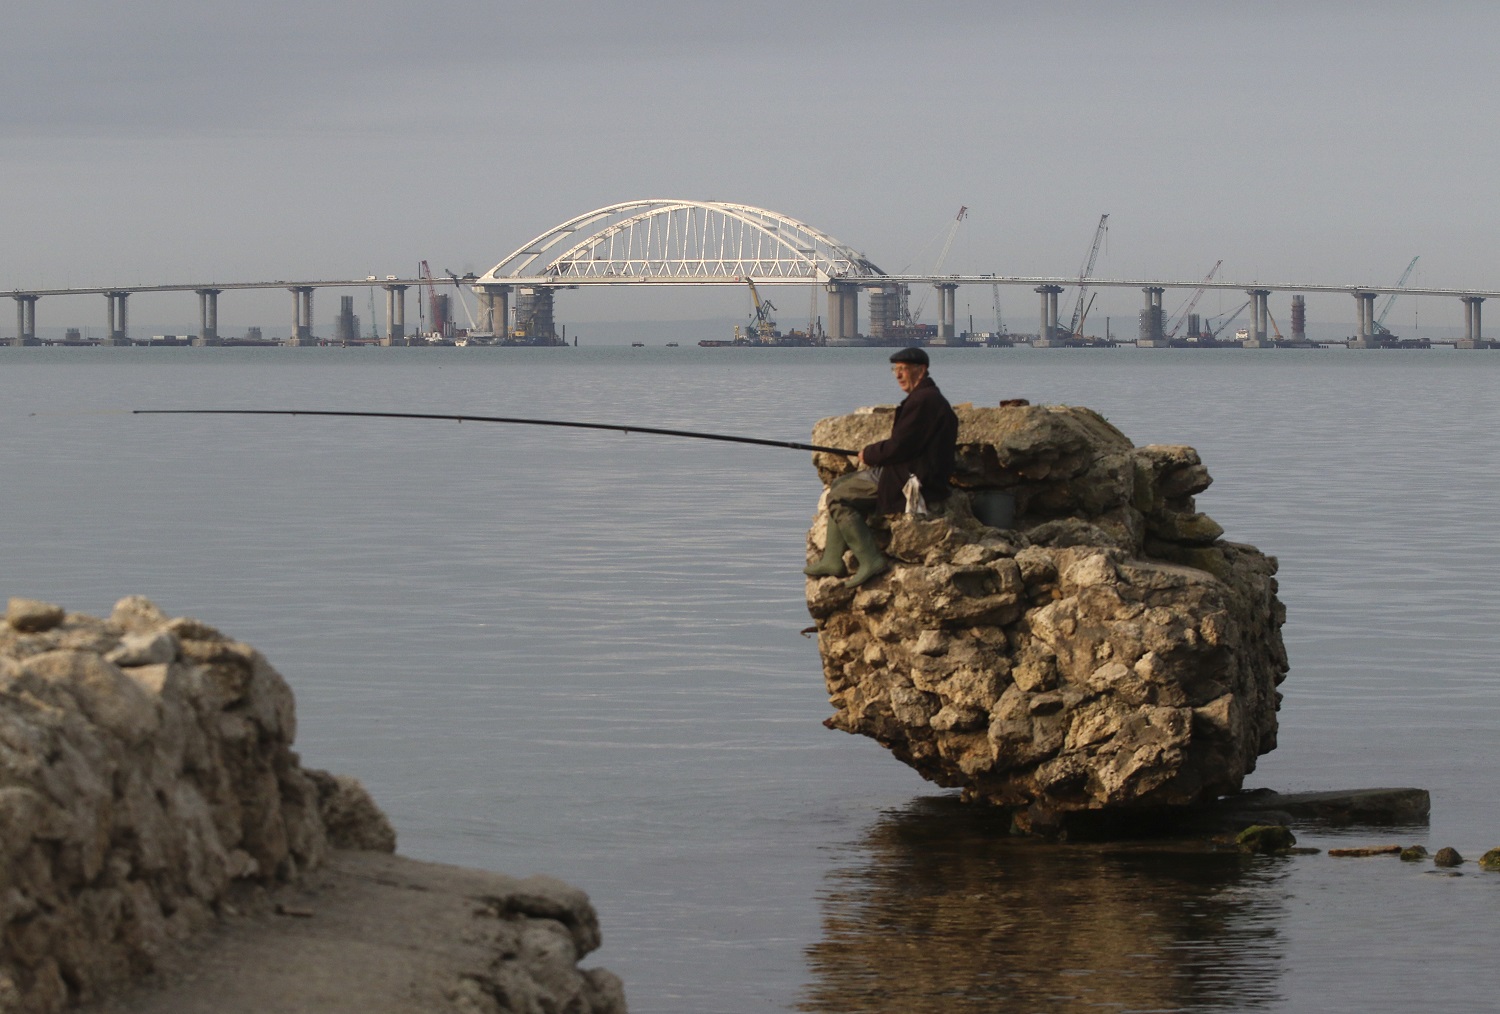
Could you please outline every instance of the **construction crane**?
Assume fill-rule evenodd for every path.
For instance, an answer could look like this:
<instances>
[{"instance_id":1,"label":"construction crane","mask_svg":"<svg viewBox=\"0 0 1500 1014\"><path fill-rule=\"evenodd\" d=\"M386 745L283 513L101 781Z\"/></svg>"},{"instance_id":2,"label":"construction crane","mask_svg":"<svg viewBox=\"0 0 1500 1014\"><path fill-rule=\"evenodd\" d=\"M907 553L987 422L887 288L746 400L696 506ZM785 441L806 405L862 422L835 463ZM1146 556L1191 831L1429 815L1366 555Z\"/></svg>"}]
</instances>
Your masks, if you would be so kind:
<instances>
[{"instance_id":1,"label":"construction crane","mask_svg":"<svg viewBox=\"0 0 1500 1014\"><path fill-rule=\"evenodd\" d=\"M945 241L931 273L933 275L940 274L955 238L959 227L967 216L967 206L960 206L953 222L949 228ZM914 321L920 318L928 292L924 292L908 315L908 319Z\"/></svg>"},{"instance_id":2,"label":"construction crane","mask_svg":"<svg viewBox=\"0 0 1500 1014\"><path fill-rule=\"evenodd\" d=\"M469 322L471 331L477 331L478 327L464 297L464 289L458 275L445 267L444 272L453 282L457 295L458 300ZM473 279L472 274L468 278Z\"/></svg>"},{"instance_id":3,"label":"construction crane","mask_svg":"<svg viewBox=\"0 0 1500 1014\"><path fill-rule=\"evenodd\" d=\"M376 304L374 293L374 286L369 286L369 338L373 341L378 339L377 323Z\"/></svg>"},{"instance_id":4,"label":"construction crane","mask_svg":"<svg viewBox=\"0 0 1500 1014\"><path fill-rule=\"evenodd\" d=\"M1266 316L1268 321L1271 325L1277 341L1280 342L1286 341L1268 307L1266 309Z\"/></svg>"},{"instance_id":5,"label":"construction crane","mask_svg":"<svg viewBox=\"0 0 1500 1014\"><path fill-rule=\"evenodd\" d=\"M1166 339L1170 340L1174 338L1177 332L1190 315L1206 290L1207 284L1211 281L1224 261L1219 259L1204 279L1204 284L1198 287L1171 327L1165 334Z\"/></svg>"},{"instance_id":6,"label":"construction crane","mask_svg":"<svg viewBox=\"0 0 1500 1014\"><path fill-rule=\"evenodd\" d=\"M1391 292L1386 299L1373 325L1373 333L1389 335L1390 331L1384 326L1383 322L1399 294ZM1420 258L1419 255L1413 258L1397 283L1395 288L1403 288Z\"/></svg>"},{"instance_id":7,"label":"construction crane","mask_svg":"<svg viewBox=\"0 0 1500 1014\"><path fill-rule=\"evenodd\" d=\"M418 277L426 291L432 331L441 335L444 329L443 315L440 308L440 303L431 271L427 261L422 259L419 263Z\"/></svg>"},{"instance_id":8,"label":"construction crane","mask_svg":"<svg viewBox=\"0 0 1500 1014\"><path fill-rule=\"evenodd\" d=\"M1088 303L1084 308L1078 320L1074 336L1076 338L1082 338L1082 331L1088 315L1097 296L1097 292L1090 296Z\"/></svg>"},{"instance_id":9,"label":"construction crane","mask_svg":"<svg viewBox=\"0 0 1500 1014\"><path fill-rule=\"evenodd\" d=\"M967 215L967 206L961 206L949 231L933 271L934 275L939 274L953 243L959 227Z\"/></svg>"},{"instance_id":10,"label":"construction crane","mask_svg":"<svg viewBox=\"0 0 1500 1014\"><path fill-rule=\"evenodd\" d=\"M998 335L1004 332L1001 313L1000 294L1000 285L997 283L992 283L993 306L995 323L994 326L994 333Z\"/></svg>"},{"instance_id":11,"label":"construction crane","mask_svg":"<svg viewBox=\"0 0 1500 1014\"><path fill-rule=\"evenodd\" d=\"M1108 214L1103 214L1100 218L1089 254L1083 266L1080 270L1078 282L1079 292L1069 327L1069 333L1075 336L1079 336L1085 309L1087 293L1086 281L1091 277L1101 245L1107 233Z\"/></svg>"},{"instance_id":12,"label":"construction crane","mask_svg":"<svg viewBox=\"0 0 1500 1014\"><path fill-rule=\"evenodd\" d=\"M1235 321L1245 309L1249 306L1251 301L1247 301L1225 318L1221 324L1216 328L1210 328L1209 334L1210 338L1216 340L1219 334Z\"/></svg>"},{"instance_id":13,"label":"construction crane","mask_svg":"<svg viewBox=\"0 0 1500 1014\"><path fill-rule=\"evenodd\" d=\"M748 277L744 279L748 284L755 312L754 323L751 329L755 339L766 343L779 336L775 330L776 323L769 313L777 309L773 303L760 297L753 280Z\"/></svg>"}]
</instances>

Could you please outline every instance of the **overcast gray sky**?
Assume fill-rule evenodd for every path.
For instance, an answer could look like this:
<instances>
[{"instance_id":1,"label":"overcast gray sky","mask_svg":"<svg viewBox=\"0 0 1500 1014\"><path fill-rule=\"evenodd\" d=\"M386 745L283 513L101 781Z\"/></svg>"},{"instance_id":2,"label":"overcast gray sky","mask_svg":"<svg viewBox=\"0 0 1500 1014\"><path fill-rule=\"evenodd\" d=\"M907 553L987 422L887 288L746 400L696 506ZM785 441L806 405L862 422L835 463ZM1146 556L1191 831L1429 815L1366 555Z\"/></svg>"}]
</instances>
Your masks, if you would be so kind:
<instances>
[{"instance_id":1,"label":"overcast gray sky","mask_svg":"<svg viewBox=\"0 0 1500 1014\"><path fill-rule=\"evenodd\" d=\"M482 271L547 227L592 208L646 196L729 200L779 210L826 230L890 270L932 270L938 238L961 204L971 209L945 270L1023 274L1075 274L1102 212L1112 215L1100 276L1198 279L1221 257L1227 278L1392 284L1415 254L1424 284L1500 288L1498 3L1369 0L1070 2L818 0L401 3L262 0L258 2L9 0L1 43L0 288L410 274L424 257L435 270ZM739 312L741 296L674 291L655 302L637 294L560 296L559 319ZM220 320L280 324L291 312L289 295L223 296ZM196 300L184 295L132 298L132 320L196 319ZM42 302L42 324L101 324L103 299ZM1352 300L1325 296L1311 316L1353 319ZM1133 313L1140 294L1106 294L1096 312ZM1030 327L1034 295L1008 294L1008 313Z\"/></svg>"}]
</instances>

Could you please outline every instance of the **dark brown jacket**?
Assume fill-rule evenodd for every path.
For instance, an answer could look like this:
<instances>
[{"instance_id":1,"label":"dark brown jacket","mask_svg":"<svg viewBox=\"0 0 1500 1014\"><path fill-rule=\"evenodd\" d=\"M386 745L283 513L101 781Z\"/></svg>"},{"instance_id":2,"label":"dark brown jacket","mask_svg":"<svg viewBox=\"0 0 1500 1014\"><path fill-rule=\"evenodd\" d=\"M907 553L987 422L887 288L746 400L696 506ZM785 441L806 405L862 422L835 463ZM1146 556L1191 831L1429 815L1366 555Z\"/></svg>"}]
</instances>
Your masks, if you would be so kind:
<instances>
[{"instance_id":1,"label":"dark brown jacket","mask_svg":"<svg viewBox=\"0 0 1500 1014\"><path fill-rule=\"evenodd\" d=\"M955 413L930 376L925 376L897 408L890 438L863 448L865 463L882 469L877 491L877 510L882 513L898 513L905 510L904 485L914 473L920 481L924 498L930 504L940 503L948 497L954 464L958 421Z\"/></svg>"}]
</instances>

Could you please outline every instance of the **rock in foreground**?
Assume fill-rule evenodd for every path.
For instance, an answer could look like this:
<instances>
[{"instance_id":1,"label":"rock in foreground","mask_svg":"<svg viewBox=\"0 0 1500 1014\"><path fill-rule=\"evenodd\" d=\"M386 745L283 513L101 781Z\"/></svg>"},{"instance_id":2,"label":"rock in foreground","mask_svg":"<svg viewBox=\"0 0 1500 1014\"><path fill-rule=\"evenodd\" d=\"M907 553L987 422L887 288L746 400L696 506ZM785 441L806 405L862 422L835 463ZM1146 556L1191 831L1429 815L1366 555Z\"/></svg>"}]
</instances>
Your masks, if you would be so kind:
<instances>
[{"instance_id":1,"label":"rock in foreground","mask_svg":"<svg viewBox=\"0 0 1500 1014\"><path fill-rule=\"evenodd\" d=\"M288 684L256 650L190 618L169 619L145 598L126 598L105 621L29 600L12 599L0 629L0 1012L50 1014L72 1004L101 999L130 980L150 974L228 914L270 905L279 892L297 890L333 847L391 852L396 840L388 822L356 780L303 769L294 750L295 706ZM618 982L606 972L580 972L573 963L598 945L597 925L585 898L563 884L514 886L494 893L496 912L486 935L495 961L442 986L455 1010L509 1010L493 1001L502 992L517 1002L585 1012L624 1010ZM306 994L285 996L263 1009L326 1010L317 981L309 980ZM324 952L330 962L357 952Z\"/></svg>"},{"instance_id":2,"label":"rock in foreground","mask_svg":"<svg viewBox=\"0 0 1500 1014\"><path fill-rule=\"evenodd\" d=\"M851 592L832 577L807 581L808 609L817 622L825 679L836 712L826 725L873 737L928 779L1013 811L1022 830L1044 829L1069 812L1182 807L1237 791L1259 755L1275 748L1280 683L1287 670L1273 557L1221 538L1222 529L1193 503L1212 480L1192 447L1137 446L1090 409L1060 406L960 407L957 489L939 517L894 516L886 534L892 571ZM890 408L819 421L812 440L820 445L857 448L889 434ZM1014 498L1015 516L1004 531L976 520L998 493ZM853 467L840 455L816 454L815 463L825 483ZM827 516L819 515L809 536L809 557L821 555Z\"/></svg>"},{"instance_id":3,"label":"rock in foreground","mask_svg":"<svg viewBox=\"0 0 1500 1014\"><path fill-rule=\"evenodd\" d=\"M163 959L148 988L133 990L88 1009L90 1014L260 1014L289 1011L317 1014L499 1014L516 1011L625 1012L621 983L607 970L575 968L577 956L599 946L599 928L584 892L544 876L518 880L495 873L427 863L376 852L333 851L320 868L277 892L274 901L226 918L206 936Z\"/></svg>"}]
</instances>

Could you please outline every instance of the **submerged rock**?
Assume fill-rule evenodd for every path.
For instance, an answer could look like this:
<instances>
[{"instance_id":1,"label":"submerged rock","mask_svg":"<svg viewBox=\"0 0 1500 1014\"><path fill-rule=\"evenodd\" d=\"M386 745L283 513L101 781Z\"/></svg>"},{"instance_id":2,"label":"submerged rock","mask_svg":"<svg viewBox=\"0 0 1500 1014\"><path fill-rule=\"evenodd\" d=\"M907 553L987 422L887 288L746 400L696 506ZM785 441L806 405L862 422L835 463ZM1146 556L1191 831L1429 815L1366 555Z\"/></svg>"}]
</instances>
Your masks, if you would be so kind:
<instances>
[{"instance_id":1,"label":"submerged rock","mask_svg":"<svg viewBox=\"0 0 1500 1014\"><path fill-rule=\"evenodd\" d=\"M1236 837L1235 842L1240 851L1257 854L1271 854L1285 851L1295 847L1296 838L1289 828L1279 825L1253 825L1241 831Z\"/></svg>"},{"instance_id":2,"label":"submerged rock","mask_svg":"<svg viewBox=\"0 0 1500 1014\"><path fill-rule=\"evenodd\" d=\"M1224 541L1220 525L1197 511L1193 498L1212 481L1194 449L1180 446L1137 446L1089 409L1061 406L960 407L957 489L936 517L895 516L880 534L893 565L889 573L852 591L832 577L807 581L808 609L817 623L825 680L835 711L827 726L872 737L933 782L963 789L966 797L1012 808L1022 830L1043 829L1069 812L1182 807L1237 791L1258 757L1276 746L1278 686L1287 670L1274 560L1250 546ZM891 408L880 408L818 422L813 442L855 449L889 434ZM1002 531L979 522L970 504L999 496L1014 498L1011 527ZM842 456L818 453L813 460L825 484L854 466ZM820 513L809 536L809 557L821 556L827 519Z\"/></svg>"},{"instance_id":3,"label":"submerged rock","mask_svg":"<svg viewBox=\"0 0 1500 1014\"><path fill-rule=\"evenodd\" d=\"M1219 800L1209 810L1230 818L1274 812L1281 819L1310 820L1335 825L1422 825L1427 823L1431 804L1429 791L1418 788L1403 787L1280 793L1267 789L1257 789Z\"/></svg>"},{"instance_id":4,"label":"submerged rock","mask_svg":"<svg viewBox=\"0 0 1500 1014\"><path fill-rule=\"evenodd\" d=\"M1451 847L1443 847L1437 852L1433 859L1435 866L1450 868L1462 865L1465 861L1462 855L1455 849Z\"/></svg>"},{"instance_id":5,"label":"submerged rock","mask_svg":"<svg viewBox=\"0 0 1500 1014\"><path fill-rule=\"evenodd\" d=\"M1327 853L1331 857L1365 857L1395 855L1404 855L1405 848L1398 844L1375 846L1361 846L1338 848L1330 848Z\"/></svg>"}]
</instances>

